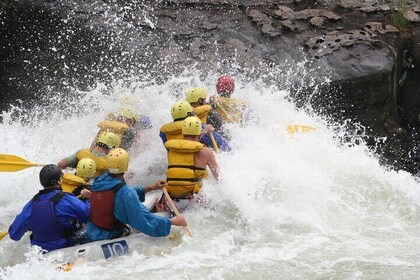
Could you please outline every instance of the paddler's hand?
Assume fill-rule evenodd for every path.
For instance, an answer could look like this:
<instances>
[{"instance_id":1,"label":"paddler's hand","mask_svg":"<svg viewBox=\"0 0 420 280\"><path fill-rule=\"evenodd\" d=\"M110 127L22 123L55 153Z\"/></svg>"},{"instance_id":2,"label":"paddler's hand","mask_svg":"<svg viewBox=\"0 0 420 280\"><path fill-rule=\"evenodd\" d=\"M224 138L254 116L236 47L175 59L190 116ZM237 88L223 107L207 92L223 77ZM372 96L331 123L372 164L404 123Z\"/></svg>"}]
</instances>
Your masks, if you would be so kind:
<instances>
[{"instance_id":1,"label":"paddler's hand","mask_svg":"<svg viewBox=\"0 0 420 280\"><path fill-rule=\"evenodd\" d=\"M214 131L214 127L210 124L207 124L203 130L201 132L200 137L205 134L208 133L212 132Z\"/></svg>"},{"instance_id":2,"label":"paddler's hand","mask_svg":"<svg viewBox=\"0 0 420 280\"><path fill-rule=\"evenodd\" d=\"M167 184L165 180L158 180L154 185L146 186L144 189L145 193L155 190L159 190L166 186Z\"/></svg>"},{"instance_id":3,"label":"paddler's hand","mask_svg":"<svg viewBox=\"0 0 420 280\"><path fill-rule=\"evenodd\" d=\"M181 216L178 216L174 217L170 219L171 223L171 225L180 226L186 226L188 225L186 220Z\"/></svg>"},{"instance_id":4,"label":"paddler's hand","mask_svg":"<svg viewBox=\"0 0 420 280\"><path fill-rule=\"evenodd\" d=\"M85 199L89 199L91 194L91 191L87 190L88 189L83 189L80 194L81 198Z\"/></svg>"},{"instance_id":5,"label":"paddler's hand","mask_svg":"<svg viewBox=\"0 0 420 280\"><path fill-rule=\"evenodd\" d=\"M208 104L212 106L213 109L216 109L217 107L217 105L218 99L216 95L213 95L209 97L209 101Z\"/></svg>"},{"instance_id":6,"label":"paddler's hand","mask_svg":"<svg viewBox=\"0 0 420 280\"><path fill-rule=\"evenodd\" d=\"M132 177L133 179L134 173L134 172L130 170L124 173L124 178L127 180L131 179Z\"/></svg>"},{"instance_id":7,"label":"paddler's hand","mask_svg":"<svg viewBox=\"0 0 420 280\"><path fill-rule=\"evenodd\" d=\"M167 186L167 182L164 180L158 180L155 184L154 186L154 190L162 189L162 188Z\"/></svg>"}]
</instances>

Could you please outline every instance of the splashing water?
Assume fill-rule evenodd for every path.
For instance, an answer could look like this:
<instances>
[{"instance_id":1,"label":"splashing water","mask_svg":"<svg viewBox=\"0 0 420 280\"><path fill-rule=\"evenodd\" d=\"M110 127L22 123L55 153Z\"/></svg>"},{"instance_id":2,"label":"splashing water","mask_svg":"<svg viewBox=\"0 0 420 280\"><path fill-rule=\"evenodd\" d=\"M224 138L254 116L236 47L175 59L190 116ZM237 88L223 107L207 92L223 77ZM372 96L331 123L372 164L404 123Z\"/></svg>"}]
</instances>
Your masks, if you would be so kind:
<instances>
[{"instance_id":1,"label":"splashing water","mask_svg":"<svg viewBox=\"0 0 420 280\"><path fill-rule=\"evenodd\" d=\"M164 252L148 254L139 250L130 255L106 261L102 260L81 265L66 273L57 271L55 264L29 247L29 233L18 243L7 237L0 242L0 278L7 279L116 279L157 279L402 279L416 279L420 272L420 185L409 173L389 171L380 166L364 145L344 145L336 140L338 135L321 120L297 110L284 99L288 93L256 82L250 83L238 79L236 97L247 99L260 123L242 127L235 125L228 126L232 134L234 151L217 155L220 168L220 182L209 178L203 190L208 202L188 210L184 215L195 238L184 235L181 243ZM47 103L40 104L30 112L21 112L18 107L4 113L0 131L3 146L1 153L15 154L37 163L54 163L78 150L89 146L97 131L96 124L114 109L122 86L118 84L111 89L100 85L94 90L51 100ZM171 121L169 109L173 102L181 98L188 87L203 85L213 89L215 76L203 81L192 72L180 77L171 79L163 85L133 81L132 85L137 109L152 120L153 128L142 132L141 145L136 148L130 166L135 174L130 184L148 184L165 175L166 152L158 136L160 125ZM23 206L39 189L38 176L39 168L34 167L16 173L0 173L0 229L5 231ZM285 130L288 124L304 124L317 127L315 131L291 135Z\"/></svg>"}]
</instances>

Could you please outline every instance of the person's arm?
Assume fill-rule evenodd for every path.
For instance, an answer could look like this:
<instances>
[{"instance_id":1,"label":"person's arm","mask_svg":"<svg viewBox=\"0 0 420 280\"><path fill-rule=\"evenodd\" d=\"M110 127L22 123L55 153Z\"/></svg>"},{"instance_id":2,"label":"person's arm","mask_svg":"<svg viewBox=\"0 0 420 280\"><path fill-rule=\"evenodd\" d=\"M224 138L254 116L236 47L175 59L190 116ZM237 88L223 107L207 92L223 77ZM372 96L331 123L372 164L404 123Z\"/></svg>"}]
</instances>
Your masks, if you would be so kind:
<instances>
[{"instance_id":1,"label":"person's arm","mask_svg":"<svg viewBox=\"0 0 420 280\"><path fill-rule=\"evenodd\" d=\"M216 161L215 156L211 150L207 148L202 148L205 149L206 156L207 160L207 163L206 163L214 177L218 180L219 175L218 170L219 170L218 165Z\"/></svg>"},{"instance_id":2,"label":"person's arm","mask_svg":"<svg viewBox=\"0 0 420 280\"><path fill-rule=\"evenodd\" d=\"M140 202L144 202L145 200L145 187L141 186L133 186L132 188L134 189L138 196L138 198ZM132 186L128 186L126 187L130 187Z\"/></svg>"},{"instance_id":3,"label":"person's arm","mask_svg":"<svg viewBox=\"0 0 420 280\"><path fill-rule=\"evenodd\" d=\"M64 195L66 196L62 199L66 199L67 207L68 210L69 208L69 212L68 215L73 217L79 221L85 223L89 220L90 208L90 202L89 200L83 201L79 199L72 195Z\"/></svg>"},{"instance_id":4,"label":"person's arm","mask_svg":"<svg viewBox=\"0 0 420 280\"><path fill-rule=\"evenodd\" d=\"M118 206L116 205L115 213L118 220L122 222L127 223L137 230L142 232L150 236L155 237L167 236L170 232L171 224L171 220L167 218L154 215L140 202L136 193L133 189L127 188L123 193L119 193L123 190L121 190L117 193L119 201ZM122 198L125 201L121 201ZM124 198L121 197L124 195Z\"/></svg>"},{"instance_id":5,"label":"person's arm","mask_svg":"<svg viewBox=\"0 0 420 280\"><path fill-rule=\"evenodd\" d=\"M215 129L217 131L221 131L223 128L223 120L217 112L214 109L210 111L207 116L207 123L212 125Z\"/></svg>"},{"instance_id":6,"label":"person's arm","mask_svg":"<svg viewBox=\"0 0 420 280\"><path fill-rule=\"evenodd\" d=\"M221 151L223 151L228 152L232 150L226 138L224 137L220 134L216 132L214 132L213 135L218 146Z\"/></svg>"},{"instance_id":7,"label":"person's arm","mask_svg":"<svg viewBox=\"0 0 420 280\"><path fill-rule=\"evenodd\" d=\"M70 156L61 160L57 165L62 169L64 169L68 167L76 168L78 161L76 154L74 154Z\"/></svg>"},{"instance_id":8,"label":"person's arm","mask_svg":"<svg viewBox=\"0 0 420 280\"><path fill-rule=\"evenodd\" d=\"M162 141L164 145L167 141L167 138L165 133L161 131L159 135L162 140Z\"/></svg>"},{"instance_id":9,"label":"person's arm","mask_svg":"<svg viewBox=\"0 0 420 280\"><path fill-rule=\"evenodd\" d=\"M136 192L139 198L140 202L144 202L145 200L145 194L148 192L155 190L161 189L166 186L166 181L164 180L158 180L155 184L144 187L142 186L129 186L127 187L132 187Z\"/></svg>"},{"instance_id":10,"label":"person's arm","mask_svg":"<svg viewBox=\"0 0 420 280\"><path fill-rule=\"evenodd\" d=\"M147 186L144 189L145 193L155 190L159 190L166 186L167 184L165 180L157 180L155 184Z\"/></svg>"},{"instance_id":11,"label":"person's arm","mask_svg":"<svg viewBox=\"0 0 420 280\"><path fill-rule=\"evenodd\" d=\"M20 240L25 233L28 229L28 225L29 219L31 215L33 207L33 205L32 200L25 205L20 214L18 214L13 222L10 226L8 230L9 235L11 239L16 241Z\"/></svg>"}]
</instances>

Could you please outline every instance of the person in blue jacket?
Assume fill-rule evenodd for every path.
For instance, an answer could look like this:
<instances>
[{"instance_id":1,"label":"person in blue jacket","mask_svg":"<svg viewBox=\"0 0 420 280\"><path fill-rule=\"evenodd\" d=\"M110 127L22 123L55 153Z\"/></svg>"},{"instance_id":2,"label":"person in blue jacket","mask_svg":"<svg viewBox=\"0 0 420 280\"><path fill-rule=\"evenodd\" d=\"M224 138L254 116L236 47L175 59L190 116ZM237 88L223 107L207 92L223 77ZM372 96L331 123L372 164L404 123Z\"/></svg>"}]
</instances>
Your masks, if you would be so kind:
<instances>
[{"instance_id":1,"label":"person in blue jacket","mask_svg":"<svg viewBox=\"0 0 420 280\"><path fill-rule=\"evenodd\" d=\"M68 193L62 192L61 187L61 183L63 172L57 165L50 164L43 167L39 174L40 182L44 189L40 190L24 207L21 213L15 219L8 230L10 238L16 241L20 240L26 231L31 231L30 241L31 245L37 245L46 251L50 251L75 245L74 233L78 228L78 224L87 222L89 217L89 201L85 202Z\"/></svg>"},{"instance_id":2,"label":"person in blue jacket","mask_svg":"<svg viewBox=\"0 0 420 280\"><path fill-rule=\"evenodd\" d=\"M129 225L135 229L148 235L154 237L167 236L170 232L171 225L182 226L187 226L186 220L182 217L167 218L154 215L140 202L145 200L145 193L152 190L163 188L167 183L162 180L157 182L153 185L145 187L134 187L126 185L124 178L124 173L128 170L129 158L128 152L120 148L115 148L106 156L106 164L108 172L96 178L92 184L90 199L91 205L90 220L87 225L87 232L88 236L92 241L116 238L127 234L125 223Z\"/></svg>"},{"instance_id":3,"label":"person in blue jacket","mask_svg":"<svg viewBox=\"0 0 420 280\"><path fill-rule=\"evenodd\" d=\"M174 121L166 124L161 127L159 135L164 145L168 140L177 139L183 139L182 128L184 121L187 117L195 115L193 107L185 100L181 100L174 103L171 108L171 115ZM203 129L199 141L208 147L213 148L213 144L211 140L210 133L212 133L219 149L222 151L231 151L231 147L225 137L218 133L214 131L214 127L209 124L202 124Z\"/></svg>"}]
</instances>

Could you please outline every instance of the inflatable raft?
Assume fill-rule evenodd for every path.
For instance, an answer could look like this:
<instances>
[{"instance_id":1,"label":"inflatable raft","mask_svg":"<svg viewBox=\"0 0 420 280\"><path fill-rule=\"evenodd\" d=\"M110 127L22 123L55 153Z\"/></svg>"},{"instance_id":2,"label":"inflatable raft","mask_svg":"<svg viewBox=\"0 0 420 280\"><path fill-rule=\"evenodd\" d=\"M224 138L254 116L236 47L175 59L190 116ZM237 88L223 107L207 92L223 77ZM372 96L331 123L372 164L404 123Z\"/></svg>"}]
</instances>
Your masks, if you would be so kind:
<instances>
[{"instance_id":1,"label":"inflatable raft","mask_svg":"<svg viewBox=\"0 0 420 280\"><path fill-rule=\"evenodd\" d=\"M70 270L74 264L82 261L94 261L100 259L107 259L121 256L129 254L135 250L140 253L147 255L166 253L172 248L179 244L181 235L179 230L174 229L169 236L157 238L150 237L142 233L132 230L128 236L118 238L110 240L102 240L60 249L49 252L47 255L52 257L65 264L60 266L65 270ZM146 196L146 200L143 204L149 209L153 207L156 200L161 195L160 191ZM164 212L161 216L165 216Z\"/></svg>"}]
</instances>

